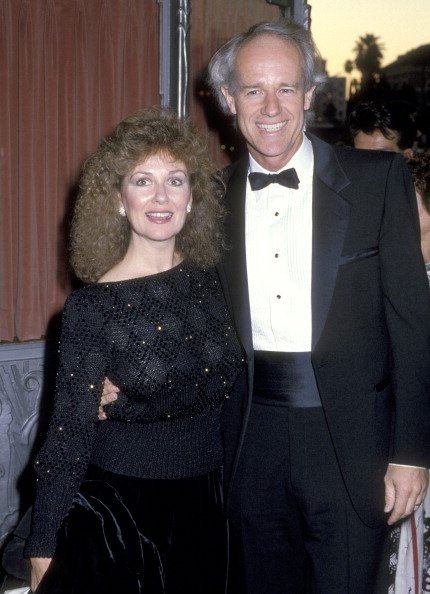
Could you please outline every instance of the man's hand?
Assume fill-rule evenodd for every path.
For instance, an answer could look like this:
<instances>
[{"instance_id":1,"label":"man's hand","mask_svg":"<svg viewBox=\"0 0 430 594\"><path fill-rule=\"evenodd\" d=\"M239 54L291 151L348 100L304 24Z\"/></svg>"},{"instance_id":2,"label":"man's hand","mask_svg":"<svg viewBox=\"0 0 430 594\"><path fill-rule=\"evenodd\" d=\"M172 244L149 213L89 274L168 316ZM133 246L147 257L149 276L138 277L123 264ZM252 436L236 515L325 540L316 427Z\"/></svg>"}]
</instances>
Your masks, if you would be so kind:
<instances>
[{"instance_id":1,"label":"man's hand","mask_svg":"<svg viewBox=\"0 0 430 594\"><path fill-rule=\"evenodd\" d=\"M389 464L384 480L385 482L385 505L384 512L391 513L388 519L388 524L390 525L410 515L417 509L424 499L427 490L429 478L429 471L426 469Z\"/></svg>"},{"instance_id":2,"label":"man's hand","mask_svg":"<svg viewBox=\"0 0 430 594\"><path fill-rule=\"evenodd\" d=\"M103 389L100 404L98 411L98 419L102 421L107 419L107 416L104 410L105 406L115 401L118 397L119 388L112 383L108 378L105 378L103 384Z\"/></svg>"},{"instance_id":3,"label":"man's hand","mask_svg":"<svg viewBox=\"0 0 430 594\"><path fill-rule=\"evenodd\" d=\"M35 592L38 586L49 566L51 562L52 558L30 558L31 564L31 591Z\"/></svg>"}]
</instances>

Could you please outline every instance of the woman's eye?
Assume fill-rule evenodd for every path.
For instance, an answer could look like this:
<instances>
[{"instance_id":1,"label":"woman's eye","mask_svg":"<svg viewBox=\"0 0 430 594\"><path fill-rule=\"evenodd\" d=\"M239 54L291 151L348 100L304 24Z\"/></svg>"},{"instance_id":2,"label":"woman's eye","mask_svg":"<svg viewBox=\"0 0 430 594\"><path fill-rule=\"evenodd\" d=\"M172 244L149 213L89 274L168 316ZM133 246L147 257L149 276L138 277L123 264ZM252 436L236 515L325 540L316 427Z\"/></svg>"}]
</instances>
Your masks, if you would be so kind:
<instances>
[{"instance_id":1,"label":"woman's eye","mask_svg":"<svg viewBox=\"0 0 430 594\"><path fill-rule=\"evenodd\" d=\"M149 184L150 182L151 181L147 178L141 178L143 177L139 178L135 182L137 186L145 186Z\"/></svg>"},{"instance_id":2,"label":"woman's eye","mask_svg":"<svg viewBox=\"0 0 430 594\"><path fill-rule=\"evenodd\" d=\"M184 182L184 180L180 178L171 178L170 180L170 184L175 187L182 186Z\"/></svg>"}]
</instances>

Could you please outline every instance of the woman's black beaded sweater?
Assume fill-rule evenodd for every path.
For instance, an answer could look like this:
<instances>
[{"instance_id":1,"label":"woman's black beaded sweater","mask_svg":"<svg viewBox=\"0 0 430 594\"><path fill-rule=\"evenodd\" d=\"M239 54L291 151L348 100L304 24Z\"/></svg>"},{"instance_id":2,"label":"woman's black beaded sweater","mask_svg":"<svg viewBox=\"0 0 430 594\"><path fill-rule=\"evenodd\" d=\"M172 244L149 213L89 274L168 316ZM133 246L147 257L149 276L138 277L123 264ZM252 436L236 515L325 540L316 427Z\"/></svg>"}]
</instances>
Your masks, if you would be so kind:
<instances>
[{"instance_id":1,"label":"woman's black beaded sweater","mask_svg":"<svg viewBox=\"0 0 430 594\"><path fill-rule=\"evenodd\" d=\"M37 490L32 529L26 548L26 556L51 557L55 549L57 531L70 506L90 463L120 474L145 478L172 479L196 476L212 470L221 464L220 413L223 402L243 366L242 352L232 327L215 269L201 270L186 262L168 271L151 276L117 282L93 284L74 292L68 299L64 308L54 409L46 440L36 460ZM97 412L105 375L118 385L125 396L109 408L107 421L97 422Z\"/></svg>"}]
</instances>

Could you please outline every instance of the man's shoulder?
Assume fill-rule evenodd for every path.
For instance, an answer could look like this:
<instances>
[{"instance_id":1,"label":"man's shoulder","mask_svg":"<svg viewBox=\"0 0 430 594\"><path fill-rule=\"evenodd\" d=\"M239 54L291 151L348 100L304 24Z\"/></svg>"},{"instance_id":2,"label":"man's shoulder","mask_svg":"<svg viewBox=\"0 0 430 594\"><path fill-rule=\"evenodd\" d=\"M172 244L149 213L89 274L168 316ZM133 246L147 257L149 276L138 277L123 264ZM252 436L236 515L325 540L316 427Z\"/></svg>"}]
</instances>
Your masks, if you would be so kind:
<instances>
[{"instance_id":1,"label":"man's shoulder","mask_svg":"<svg viewBox=\"0 0 430 594\"><path fill-rule=\"evenodd\" d=\"M376 167L380 165L383 167L392 166L393 163L401 166L405 166L406 161L401 153L379 150L358 149L347 145L335 145L332 147L340 162L346 165L357 166L362 165Z\"/></svg>"},{"instance_id":2,"label":"man's shoulder","mask_svg":"<svg viewBox=\"0 0 430 594\"><path fill-rule=\"evenodd\" d=\"M307 134L312 142L314 153L317 157L331 153L343 164L348 165L371 164L374 166L378 163L387 163L397 159L399 162L403 162L403 157L399 154L391 152L359 149L343 144L330 144L313 134Z\"/></svg>"},{"instance_id":3,"label":"man's shoulder","mask_svg":"<svg viewBox=\"0 0 430 594\"><path fill-rule=\"evenodd\" d=\"M224 183L228 183L230 179L236 172L240 172L242 170L247 170L248 166L248 155L243 155L241 158L235 161L223 168L220 172L220 174L224 182Z\"/></svg>"},{"instance_id":4,"label":"man's shoulder","mask_svg":"<svg viewBox=\"0 0 430 594\"><path fill-rule=\"evenodd\" d=\"M331 145L314 136L309 135L312 141L313 146L316 177L322 180L329 187L338 192L345 190L344 196L348 195L348 199L352 201L354 194L360 197L361 201L365 195L373 196L377 195L384 196L389 179L392 185L405 188L403 180L409 176L406 162L402 154L393 152L357 149L344 145Z\"/></svg>"}]
</instances>

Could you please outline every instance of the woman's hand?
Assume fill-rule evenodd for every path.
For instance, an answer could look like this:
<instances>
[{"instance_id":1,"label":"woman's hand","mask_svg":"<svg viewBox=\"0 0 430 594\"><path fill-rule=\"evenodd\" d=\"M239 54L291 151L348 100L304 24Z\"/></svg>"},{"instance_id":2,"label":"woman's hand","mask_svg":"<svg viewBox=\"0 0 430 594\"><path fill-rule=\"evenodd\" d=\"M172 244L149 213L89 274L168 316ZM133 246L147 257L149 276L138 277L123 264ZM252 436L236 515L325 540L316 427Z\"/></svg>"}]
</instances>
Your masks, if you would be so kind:
<instances>
[{"instance_id":1,"label":"woman's hand","mask_svg":"<svg viewBox=\"0 0 430 594\"><path fill-rule=\"evenodd\" d=\"M30 558L31 564L31 588L32 592L35 592L38 586L49 566L51 562L52 558Z\"/></svg>"}]
</instances>

